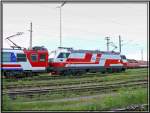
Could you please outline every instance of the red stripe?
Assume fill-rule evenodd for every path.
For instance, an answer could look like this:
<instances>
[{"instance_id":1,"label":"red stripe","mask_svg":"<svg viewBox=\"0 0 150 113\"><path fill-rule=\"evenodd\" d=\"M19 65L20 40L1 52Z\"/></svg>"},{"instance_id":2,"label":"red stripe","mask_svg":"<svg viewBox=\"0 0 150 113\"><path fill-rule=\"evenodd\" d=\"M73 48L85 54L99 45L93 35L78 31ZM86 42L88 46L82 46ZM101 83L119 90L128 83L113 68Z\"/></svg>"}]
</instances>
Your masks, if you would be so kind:
<instances>
[{"instance_id":1,"label":"red stripe","mask_svg":"<svg viewBox=\"0 0 150 113\"><path fill-rule=\"evenodd\" d=\"M21 67L21 65L19 64L2 64L2 67Z\"/></svg>"},{"instance_id":2,"label":"red stripe","mask_svg":"<svg viewBox=\"0 0 150 113\"><path fill-rule=\"evenodd\" d=\"M48 64L50 65L48 66L57 67L65 67L66 63L64 62L52 62Z\"/></svg>"},{"instance_id":3,"label":"red stripe","mask_svg":"<svg viewBox=\"0 0 150 113\"><path fill-rule=\"evenodd\" d=\"M99 64L100 58L102 55L103 54L97 54L96 62L94 63Z\"/></svg>"},{"instance_id":4,"label":"red stripe","mask_svg":"<svg viewBox=\"0 0 150 113\"><path fill-rule=\"evenodd\" d=\"M92 53L85 53L85 57L83 58L69 58L66 60L68 63L77 62L90 62L92 57Z\"/></svg>"},{"instance_id":5,"label":"red stripe","mask_svg":"<svg viewBox=\"0 0 150 113\"><path fill-rule=\"evenodd\" d=\"M105 66L105 67L109 67L111 63L112 64L120 64L119 60L118 62L119 59L106 59Z\"/></svg>"},{"instance_id":6,"label":"red stripe","mask_svg":"<svg viewBox=\"0 0 150 113\"><path fill-rule=\"evenodd\" d=\"M30 64L31 64L32 67L47 67L48 65L48 51L42 50L34 51L36 50L24 50L25 55L26 53L27 59L28 59ZM32 61L31 56L33 54L37 54L38 56L38 58L36 62ZM46 57L45 61L40 61L40 56L41 54L45 54L46 56Z\"/></svg>"},{"instance_id":7,"label":"red stripe","mask_svg":"<svg viewBox=\"0 0 150 113\"><path fill-rule=\"evenodd\" d=\"M67 64L97 64L94 62L67 62Z\"/></svg>"}]
</instances>

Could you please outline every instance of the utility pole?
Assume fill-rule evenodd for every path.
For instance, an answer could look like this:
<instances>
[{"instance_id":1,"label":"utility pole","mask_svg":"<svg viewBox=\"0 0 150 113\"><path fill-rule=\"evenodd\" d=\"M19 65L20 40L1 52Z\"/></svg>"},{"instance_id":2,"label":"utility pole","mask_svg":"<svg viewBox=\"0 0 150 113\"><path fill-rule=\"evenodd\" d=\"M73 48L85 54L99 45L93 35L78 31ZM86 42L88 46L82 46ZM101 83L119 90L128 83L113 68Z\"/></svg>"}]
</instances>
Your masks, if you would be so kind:
<instances>
[{"instance_id":1,"label":"utility pole","mask_svg":"<svg viewBox=\"0 0 150 113\"><path fill-rule=\"evenodd\" d=\"M30 47L28 48L32 49L32 31L33 33L32 28L32 21L30 24L30 31L29 29L30 35Z\"/></svg>"},{"instance_id":2,"label":"utility pole","mask_svg":"<svg viewBox=\"0 0 150 113\"><path fill-rule=\"evenodd\" d=\"M62 17L61 16L62 16L61 12L61 8L65 5L66 1L64 2L60 5L61 6L56 7L60 9L60 47L62 46Z\"/></svg>"},{"instance_id":3,"label":"utility pole","mask_svg":"<svg viewBox=\"0 0 150 113\"><path fill-rule=\"evenodd\" d=\"M60 48L62 45L62 31L61 26L62 28L61 17L61 6L60 8Z\"/></svg>"},{"instance_id":4,"label":"utility pole","mask_svg":"<svg viewBox=\"0 0 150 113\"><path fill-rule=\"evenodd\" d=\"M105 37L105 38L107 41L106 46L107 44L107 51L109 51L109 46L110 42L108 41L110 41L110 37Z\"/></svg>"},{"instance_id":5,"label":"utility pole","mask_svg":"<svg viewBox=\"0 0 150 113\"><path fill-rule=\"evenodd\" d=\"M122 39L121 41L121 36L119 34L119 51L121 54L121 47L122 43L121 45Z\"/></svg>"},{"instance_id":6,"label":"utility pole","mask_svg":"<svg viewBox=\"0 0 150 113\"><path fill-rule=\"evenodd\" d=\"M143 49L141 49L141 59L143 62Z\"/></svg>"}]
</instances>

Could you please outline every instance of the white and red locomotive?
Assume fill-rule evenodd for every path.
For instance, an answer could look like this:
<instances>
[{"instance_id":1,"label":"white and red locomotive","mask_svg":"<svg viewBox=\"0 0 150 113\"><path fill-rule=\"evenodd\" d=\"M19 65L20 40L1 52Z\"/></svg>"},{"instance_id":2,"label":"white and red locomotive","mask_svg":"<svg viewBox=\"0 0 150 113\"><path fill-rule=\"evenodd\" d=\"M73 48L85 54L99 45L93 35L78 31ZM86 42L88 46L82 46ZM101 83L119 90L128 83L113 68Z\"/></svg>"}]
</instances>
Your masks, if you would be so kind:
<instances>
[{"instance_id":1,"label":"white and red locomotive","mask_svg":"<svg viewBox=\"0 0 150 113\"><path fill-rule=\"evenodd\" d=\"M16 75L20 75L24 74L29 75L35 73L47 72L53 74L66 75L70 74L77 75L82 74L88 72L103 72L101 73L108 72L119 72L124 71L127 67L127 61L125 56L124 55L120 55L120 53L114 52L107 52L95 50L73 50L72 48L68 48L60 47L56 50L49 53L47 49L43 47L34 47L30 50L24 49L3 49L2 52L2 62L1 67L2 71L5 76Z\"/></svg>"},{"instance_id":2,"label":"white and red locomotive","mask_svg":"<svg viewBox=\"0 0 150 113\"><path fill-rule=\"evenodd\" d=\"M48 50L46 48L42 47L34 47L30 50L24 49L3 49L1 55L2 53L2 59L1 68L4 76L19 75L17 76L21 75L22 76L23 74L30 75L34 73L45 72L45 71L48 66Z\"/></svg>"},{"instance_id":3,"label":"white and red locomotive","mask_svg":"<svg viewBox=\"0 0 150 113\"><path fill-rule=\"evenodd\" d=\"M95 50L74 50L71 48L69 48L59 47L57 50L53 51L49 54L49 66L48 71L49 69L52 73L53 74L62 74L60 75L74 74L76 75L88 72L100 72L104 73L107 72L118 72L125 71L125 70L127 67L127 61L125 56L124 55L120 55L120 53L114 52L107 52Z\"/></svg>"}]
</instances>

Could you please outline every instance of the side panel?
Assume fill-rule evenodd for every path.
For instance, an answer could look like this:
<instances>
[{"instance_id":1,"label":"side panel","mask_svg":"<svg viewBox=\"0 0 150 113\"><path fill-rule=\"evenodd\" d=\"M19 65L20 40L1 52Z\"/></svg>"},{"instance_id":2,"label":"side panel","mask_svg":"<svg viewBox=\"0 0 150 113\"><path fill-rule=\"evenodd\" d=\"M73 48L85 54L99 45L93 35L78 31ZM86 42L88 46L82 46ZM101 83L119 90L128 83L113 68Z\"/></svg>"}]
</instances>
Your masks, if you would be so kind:
<instances>
[{"instance_id":1,"label":"side panel","mask_svg":"<svg viewBox=\"0 0 150 113\"><path fill-rule=\"evenodd\" d=\"M10 52L12 54L11 57L11 61L7 62L2 62L1 67L2 70L7 71L12 70L10 71L14 70L17 71L15 70L30 71L45 71L47 66L48 66L48 52L44 51L43 53L43 51L39 52L39 53L35 51L23 50L14 50L8 49L10 50L3 50L3 52ZM37 53L38 55L43 54L47 55L46 56L46 60L44 61L39 61L39 57L38 56L38 61L36 63L32 63L30 60L30 58L29 54L31 54L32 53ZM18 62L17 59L17 53L26 54L27 60L23 62L21 61Z\"/></svg>"}]
</instances>

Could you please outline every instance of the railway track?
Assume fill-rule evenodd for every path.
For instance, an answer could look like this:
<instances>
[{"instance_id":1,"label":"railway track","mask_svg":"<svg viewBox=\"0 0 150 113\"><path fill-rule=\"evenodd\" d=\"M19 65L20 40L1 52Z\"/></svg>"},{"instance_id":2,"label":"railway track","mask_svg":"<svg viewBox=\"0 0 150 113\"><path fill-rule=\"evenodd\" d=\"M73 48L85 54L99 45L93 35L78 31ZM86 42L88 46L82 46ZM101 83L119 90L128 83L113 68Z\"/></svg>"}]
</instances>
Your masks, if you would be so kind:
<instances>
[{"instance_id":1,"label":"railway track","mask_svg":"<svg viewBox=\"0 0 150 113\"><path fill-rule=\"evenodd\" d=\"M62 79L58 79L58 82L56 78L56 82L54 79L48 79L45 81L46 80L42 81L44 80L33 82L35 81L30 80L32 81L26 81L28 82L24 81L20 82L21 81L17 82L9 82L9 85L8 83L3 85L3 89L9 89L20 88L24 88L39 87L49 86L64 85L76 84L96 82L103 82L105 81L105 77L107 76L111 76L110 75L106 75L102 76L98 75L95 76L95 74L91 79L91 74L89 78L89 76L73 79L67 78L62 81L60 80ZM135 79L135 77L139 79L139 78L142 79L144 78L140 78L143 76L141 75L132 75L131 77L127 77L126 81L128 79ZM116 80L122 80L122 78L120 77L116 78L114 79ZM4 80L3 82L5 82Z\"/></svg>"},{"instance_id":2,"label":"railway track","mask_svg":"<svg viewBox=\"0 0 150 113\"><path fill-rule=\"evenodd\" d=\"M20 79L25 81L28 80L26 81L30 80L34 81L35 79L35 81L40 80L51 80L64 79L73 78L73 79L77 78L81 78L92 77L92 75L102 77L100 76L104 77L102 76L108 76L111 74L107 74L95 73L86 73L86 74L79 76L75 76L71 75L65 76L56 75L50 76L52 75L47 76L49 75L45 76L35 76L24 78L13 78L14 79L12 80L12 78L11 79L9 78L5 78L6 80L11 81L15 81L20 80Z\"/></svg>"},{"instance_id":3,"label":"railway track","mask_svg":"<svg viewBox=\"0 0 150 113\"><path fill-rule=\"evenodd\" d=\"M8 81L13 79L14 81L22 79L20 80L36 80L34 81L39 80L46 80L50 79L54 80L58 79L73 78L79 78L92 77L92 75L97 76L109 76L113 73L104 73L106 74L98 72L96 73L86 73L80 76L76 76L70 75L64 76L60 75L62 76L58 75L52 75L40 76L36 75L38 76L33 76L29 77L29 76L25 78L10 78L12 79L8 78L3 78L7 80L8 80ZM133 69L142 69L140 68L130 68Z\"/></svg>"},{"instance_id":4,"label":"railway track","mask_svg":"<svg viewBox=\"0 0 150 113\"><path fill-rule=\"evenodd\" d=\"M72 91L70 92L76 91L76 92L80 91L78 92L85 91L100 91L98 92L109 90L114 90L114 91L118 89L118 88L125 87L142 86L144 86L144 88L147 84L147 80L133 80L135 81L131 80L133 81L119 82L112 84L104 84L104 85L96 83L88 84L72 85L68 86L68 85L61 86L45 87L39 88L23 89L17 89L13 90L3 91L3 95L7 94L8 95L14 96L19 95L30 95L37 94L54 93L58 93Z\"/></svg>"},{"instance_id":5,"label":"railway track","mask_svg":"<svg viewBox=\"0 0 150 113\"><path fill-rule=\"evenodd\" d=\"M105 80L99 78L97 79L93 78L95 79L83 80L81 80L81 79L77 81L77 80L69 82L53 82L55 81L51 82L51 81L45 84L41 83L43 84L32 85L34 84L29 84L17 85L13 85L11 84L12 85L8 85L4 87L2 88L4 89L9 89L7 90L21 88L26 88L41 87L48 87L49 86L50 87L55 86L70 85L81 84L92 83L105 82ZM122 78L116 78L115 81L122 80ZM140 78L135 79L134 77L134 80L143 80L143 77L142 79ZM125 81L132 80L132 78L127 78L129 79L125 79L127 80Z\"/></svg>"}]
</instances>

